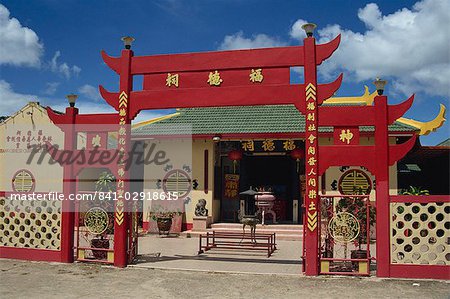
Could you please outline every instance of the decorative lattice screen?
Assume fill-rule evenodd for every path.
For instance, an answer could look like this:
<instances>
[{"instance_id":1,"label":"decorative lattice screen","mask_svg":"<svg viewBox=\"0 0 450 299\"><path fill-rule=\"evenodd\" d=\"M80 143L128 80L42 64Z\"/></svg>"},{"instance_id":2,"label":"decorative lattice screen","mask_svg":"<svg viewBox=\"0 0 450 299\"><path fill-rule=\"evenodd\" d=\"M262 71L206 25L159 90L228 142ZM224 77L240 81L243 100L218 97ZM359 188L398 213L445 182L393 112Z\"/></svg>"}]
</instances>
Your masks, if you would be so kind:
<instances>
[{"instance_id":1,"label":"decorative lattice screen","mask_svg":"<svg viewBox=\"0 0 450 299\"><path fill-rule=\"evenodd\" d=\"M11 201L2 197L0 200L0 246L40 249L59 250L60 246L61 202L56 200L28 201L16 200L18 201Z\"/></svg>"},{"instance_id":2,"label":"decorative lattice screen","mask_svg":"<svg viewBox=\"0 0 450 299\"><path fill-rule=\"evenodd\" d=\"M450 230L450 203L391 203L391 262L397 264L418 264L441 265L450 265Z\"/></svg>"}]
</instances>

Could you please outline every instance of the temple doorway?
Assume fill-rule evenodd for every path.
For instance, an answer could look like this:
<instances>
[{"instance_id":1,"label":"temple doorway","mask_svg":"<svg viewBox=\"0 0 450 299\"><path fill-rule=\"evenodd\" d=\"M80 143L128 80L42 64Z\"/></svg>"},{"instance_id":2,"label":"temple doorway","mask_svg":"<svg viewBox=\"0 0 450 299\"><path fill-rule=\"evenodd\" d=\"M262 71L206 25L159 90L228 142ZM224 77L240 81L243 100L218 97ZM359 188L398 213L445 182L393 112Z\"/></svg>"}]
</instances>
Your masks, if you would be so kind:
<instances>
[{"instance_id":1,"label":"temple doorway","mask_svg":"<svg viewBox=\"0 0 450 299\"><path fill-rule=\"evenodd\" d=\"M245 153L237 166L226 157L222 157L222 184L224 192L221 202L221 221L228 222L238 222L238 213L242 207L247 215L255 214L258 210L254 196L242 195L237 195L232 198L227 193L227 186L230 185L230 180L237 180L239 193L252 189L256 191L263 191L272 192L275 198L272 208L276 215L276 223L287 224L296 224L301 223L301 208L300 179L301 175L297 171L297 162L285 153L272 153L268 154L260 153ZM273 223L271 215L266 215L266 223ZM301 172L304 168L299 168Z\"/></svg>"}]
</instances>

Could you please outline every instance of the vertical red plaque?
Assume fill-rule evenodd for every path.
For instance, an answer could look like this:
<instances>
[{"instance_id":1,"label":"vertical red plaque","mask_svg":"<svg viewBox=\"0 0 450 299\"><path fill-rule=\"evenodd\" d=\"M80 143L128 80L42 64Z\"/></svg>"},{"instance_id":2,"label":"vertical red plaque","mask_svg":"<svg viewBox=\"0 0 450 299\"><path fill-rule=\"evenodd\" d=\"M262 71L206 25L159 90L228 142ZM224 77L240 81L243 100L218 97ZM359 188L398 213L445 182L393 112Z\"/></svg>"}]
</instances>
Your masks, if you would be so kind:
<instances>
[{"instance_id":1,"label":"vertical red plaque","mask_svg":"<svg viewBox=\"0 0 450 299\"><path fill-rule=\"evenodd\" d=\"M117 199L115 207L115 222L114 245L114 265L118 267L126 267L127 263L127 251L128 237L127 233L128 223L128 205L126 193L129 192L129 166L126 162L129 151L131 121L129 115L129 103L128 99L132 88L131 61L133 53L130 49L122 50L120 80L120 91L118 101L118 106L119 110L118 119L119 128L118 135L118 147L120 159L119 158L116 176L117 184L117 188L116 193Z\"/></svg>"},{"instance_id":2,"label":"vertical red plaque","mask_svg":"<svg viewBox=\"0 0 450 299\"><path fill-rule=\"evenodd\" d=\"M304 69L305 83L306 117L305 126L305 145L306 159L305 163L306 181L305 205L306 209L306 230L305 241L306 256L305 275L318 275L318 208L319 206L318 181L318 115L317 86L315 40L313 37L304 38L305 56L304 60L305 64Z\"/></svg>"}]
</instances>

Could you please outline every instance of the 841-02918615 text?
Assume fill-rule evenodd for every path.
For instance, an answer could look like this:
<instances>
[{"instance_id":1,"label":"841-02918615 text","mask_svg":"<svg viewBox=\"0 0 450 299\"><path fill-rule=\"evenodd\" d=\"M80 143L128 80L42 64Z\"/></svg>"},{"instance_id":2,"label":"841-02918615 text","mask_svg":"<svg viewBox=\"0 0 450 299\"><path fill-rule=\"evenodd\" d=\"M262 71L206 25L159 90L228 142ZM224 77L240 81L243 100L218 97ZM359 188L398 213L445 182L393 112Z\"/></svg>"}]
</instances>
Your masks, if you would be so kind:
<instances>
[{"instance_id":1,"label":"841-02918615 text","mask_svg":"<svg viewBox=\"0 0 450 299\"><path fill-rule=\"evenodd\" d=\"M132 201L142 201L146 200L155 201L174 201L178 200L179 196L177 192L160 192L156 191L142 192L125 192L121 193L117 192L102 192L97 191L93 192L87 192L70 194L66 197L63 193L51 192L42 192L20 193L12 193L8 195L11 200L26 200L30 201L37 200L59 200L82 201L98 200L103 201L113 201L121 199Z\"/></svg>"}]
</instances>

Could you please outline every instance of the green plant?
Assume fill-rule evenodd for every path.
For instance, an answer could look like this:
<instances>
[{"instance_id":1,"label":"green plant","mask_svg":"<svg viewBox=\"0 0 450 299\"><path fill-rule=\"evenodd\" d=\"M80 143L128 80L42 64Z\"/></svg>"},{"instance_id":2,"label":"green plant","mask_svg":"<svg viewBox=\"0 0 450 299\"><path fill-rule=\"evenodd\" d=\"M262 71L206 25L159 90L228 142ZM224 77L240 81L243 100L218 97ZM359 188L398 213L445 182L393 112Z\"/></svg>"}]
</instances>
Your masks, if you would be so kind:
<instances>
[{"instance_id":1,"label":"green plant","mask_svg":"<svg viewBox=\"0 0 450 299\"><path fill-rule=\"evenodd\" d=\"M114 175L107 171L105 171L101 173L99 177L95 183L95 190L101 192L114 192L116 189L116 179Z\"/></svg>"},{"instance_id":2,"label":"green plant","mask_svg":"<svg viewBox=\"0 0 450 299\"><path fill-rule=\"evenodd\" d=\"M95 190L99 192L112 192L116 191L116 179L114 175L107 171L103 171L99 176L95 184ZM108 235L114 233L114 212L110 212L114 210L114 201L104 201L100 203L107 212L108 216L108 228L100 236L101 239L105 238Z\"/></svg>"},{"instance_id":3,"label":"green plant","mask_svg":"<svg viewBox=\"0 0 450 299\"><path fill-rule=\"evenodd\" d=\"M370 227L374 225L376 220L376 209L370 203L368 194L367 197L360 196L358 195L365 195L363 189L355 189L354 194L359 196L353 196L350 195L342 197L339 201L336 206L336 212L347 212L353 215L358 219L360 226L360 232L355 242L357 246L361 247L361 244L367 243L367 231ZM367 228L367 215L369 215L369 228Z\"/></svg>"},{"instance_id":4,"label":"green plant","mask_svg":"<svg viewBox=\"0 0 450 299\"><path fill-rule=\"evenodd\" d=\"M430 195L430 194L429 190L423 189L420 187L409 186L409 188L407 189L402 190L401 193L403 195L415 195L413 196L422 195Z\"/></svg>"}]
</instances>

